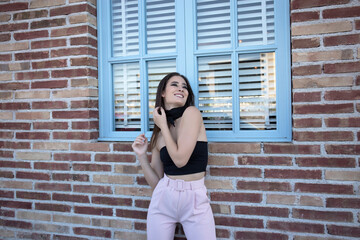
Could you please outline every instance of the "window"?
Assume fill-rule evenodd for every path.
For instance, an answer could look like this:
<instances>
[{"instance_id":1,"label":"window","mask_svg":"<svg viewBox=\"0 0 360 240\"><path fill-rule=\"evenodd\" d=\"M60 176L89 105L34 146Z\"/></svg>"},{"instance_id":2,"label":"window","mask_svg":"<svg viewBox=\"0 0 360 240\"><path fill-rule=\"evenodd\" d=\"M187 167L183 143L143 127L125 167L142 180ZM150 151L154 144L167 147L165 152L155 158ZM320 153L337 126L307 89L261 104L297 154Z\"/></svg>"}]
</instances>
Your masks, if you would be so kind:
<instances>
[{"instance_id":1,"label":"window","mask_svg":"<svg viewBox=\"0 0 360 240\"><path fill-rule=\"evenodd\" d=\"M277 0L108 0L98 2L99 100L100 124L100 140L109 141L131 141L140 133L145 133L150 138L153 127L152 115L157 87L160 80L168 73L176 71L188 77L195 94L196 105L202 113L209 141L225 142L254 141L291 141L291 102L289 2Z\"/></svg>"}]
</instances>

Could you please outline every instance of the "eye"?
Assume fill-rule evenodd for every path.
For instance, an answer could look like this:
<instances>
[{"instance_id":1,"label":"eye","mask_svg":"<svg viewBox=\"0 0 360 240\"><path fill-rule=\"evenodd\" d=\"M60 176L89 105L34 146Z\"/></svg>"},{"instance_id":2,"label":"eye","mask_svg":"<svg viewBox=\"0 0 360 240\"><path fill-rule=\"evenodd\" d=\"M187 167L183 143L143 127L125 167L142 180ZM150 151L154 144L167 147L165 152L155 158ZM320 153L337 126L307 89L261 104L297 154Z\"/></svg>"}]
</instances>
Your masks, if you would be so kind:
<instances>
[{"instance_id":1,"label":"eye","mask_svg":"<svg viewBox=\"0 0 360 240\"><path fill-rule=\"evenodd\" d=\"M177 84L175 83L171 83L171 86L177 86Z\"/></svg>"},{"instance_id":2,"label":"eye","mask_svg":"<svg viewBox=\"0 0 360 240\"><path fill-rule=\"evenodd\" d=\"M185 89L187 89L189 88L185 85L183 85L184 90Z\"/></svg>"}]
</instances>

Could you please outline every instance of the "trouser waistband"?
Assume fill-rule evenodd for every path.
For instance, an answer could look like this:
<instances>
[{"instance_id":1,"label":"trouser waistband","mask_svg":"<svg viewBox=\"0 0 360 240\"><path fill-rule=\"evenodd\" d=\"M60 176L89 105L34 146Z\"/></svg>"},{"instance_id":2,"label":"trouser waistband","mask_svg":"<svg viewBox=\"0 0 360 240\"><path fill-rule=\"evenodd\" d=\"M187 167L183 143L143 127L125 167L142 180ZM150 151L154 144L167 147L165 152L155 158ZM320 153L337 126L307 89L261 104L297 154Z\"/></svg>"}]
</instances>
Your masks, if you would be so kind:
<instances>
[{"instance_id":1,"label":"trouser waistband","mask_svg":"<svg viewBox=\"0 0 360 240\"><path fill-rule=\"evenodd\" d=\"M199 188L204 187L204 178L198 179L200 180L190 181L186 181L178 179L174 180L175 179L171 179L164 174L164 180L166 185L178 191L187 190L191 190Z\"/></svg>"}]
</instances>

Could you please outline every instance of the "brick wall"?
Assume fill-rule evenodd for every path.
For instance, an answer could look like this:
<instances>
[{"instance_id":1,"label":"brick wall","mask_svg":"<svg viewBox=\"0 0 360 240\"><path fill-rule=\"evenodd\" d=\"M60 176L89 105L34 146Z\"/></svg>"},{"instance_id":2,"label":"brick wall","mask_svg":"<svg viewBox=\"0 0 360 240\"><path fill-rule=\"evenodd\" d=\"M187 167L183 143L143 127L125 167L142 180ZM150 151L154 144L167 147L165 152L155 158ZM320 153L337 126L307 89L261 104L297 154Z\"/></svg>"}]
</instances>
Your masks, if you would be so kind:
<instances>
[{"instance_id":1,"label":"brick wall","mask_svg":"<svg viewBox=\"0 0 360 240\"><path fill-rule=\"evenodd\" d=\"M128 142L98 142L96 7L96 0L44 0L20 1L0 0L0 202L0 235L2 239L145 239L146 214L151 192L142 175ZM216 221L218 239L254 239L299 240L358 239L360 235L359 161L360 145L358 141L360 137L360 0L292 0L291 5L292 32L293 138L292 143L210 143L209 167L206 181ZM183 239L182 230L177 228L177 239Z\"/></svg>"}]
</instances>

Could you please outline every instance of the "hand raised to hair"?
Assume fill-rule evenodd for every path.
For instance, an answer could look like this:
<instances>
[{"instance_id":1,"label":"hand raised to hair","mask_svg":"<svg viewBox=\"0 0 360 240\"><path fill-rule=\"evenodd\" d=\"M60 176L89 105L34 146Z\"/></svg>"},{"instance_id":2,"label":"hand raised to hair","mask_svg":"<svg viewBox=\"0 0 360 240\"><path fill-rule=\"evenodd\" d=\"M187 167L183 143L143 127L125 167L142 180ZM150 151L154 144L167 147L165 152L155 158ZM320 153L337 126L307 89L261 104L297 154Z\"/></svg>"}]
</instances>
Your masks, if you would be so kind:
<instances>
[{"instance_id":1,"label":"hand raised to hair","mask_svg":"<svg viewBox=\"0 0 360 240\"><path fill-rule=\"evenodd\" d=\"M167 122L165 110L161 107L156 107L153 112L153 115L154 123L161 129L165 128L163 127L168 127Z\"/></svg>"}]
</instances>

